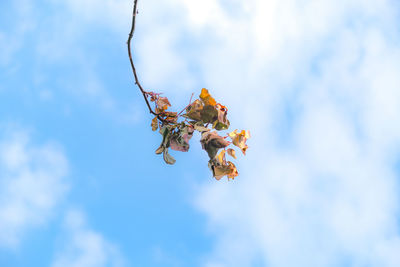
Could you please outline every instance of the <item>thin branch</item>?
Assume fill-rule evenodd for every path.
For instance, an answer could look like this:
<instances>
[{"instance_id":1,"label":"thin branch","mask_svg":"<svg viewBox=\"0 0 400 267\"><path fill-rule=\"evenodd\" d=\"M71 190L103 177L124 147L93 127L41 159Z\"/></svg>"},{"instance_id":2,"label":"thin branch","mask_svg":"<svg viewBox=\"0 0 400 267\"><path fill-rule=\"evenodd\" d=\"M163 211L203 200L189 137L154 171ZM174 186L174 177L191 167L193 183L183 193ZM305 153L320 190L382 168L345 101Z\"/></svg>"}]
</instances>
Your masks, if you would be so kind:
<instances>
[{"instance_id":1,"label":"thin branch","mask_svg":"<svg viewBox=\"0 0 400 267\"><path fill-rule=\"evenodd\" d=\"M182 112L186 110L191 104L192 98L194 94L193 92L192 94L188 105L178 113L178 116L180 116Z\"/></svg>"},{"instance_id":2,"label":"thin branch","mask_svg":"<svg viewBox=\"0 0 400 267\"><path fill-rule=\"evenodd\" d=\"M194 94L193 92L192 94L189 101L189 105L190 105Z\"/></svg>"},{"instance_id":3,"label":"thin branch","mask_svg":"<svg viewBox=\"0 0 400 267\"><path fill-rule=\"evenodd\" d=\"M132 16L132 23L130 32L128 38L127 42L128 52L130 62L132 70L135 80L135 84L137 85L143 96L150 113L156 116L160 122L168 124L167 118L170 117L174 117L175 116L163 113L161 114L154 111L153 110L150 105L148 98L149 93L145 91L139 81L135 66L133 62L131 48L131 44L133 37L134 32L136 23L136 15L138 14L137 9L137 4L138 0L134 0L134 4Z\"/></svg>"},{"instance_id":4,"label":"thin branch","mask_svg":"<svg viewBox=\"0 0 400 267\"><path fill-rule=\"evenodd\" d=\"M127 42L129 58L132 70L135 80L135 84L137 85L141 92L148 107L150 113L154 115L158 116L159 119L163 121L157 113L153 111L147 98L147 92L145 91L144 90L139 81L134 64L133 62L131 50L131 40L132 40L135 28L136 19L137 11L137 4L138 0L134 0L134 5L133 9L132 22L131 29Z\"/></svg>"}]
</instances>

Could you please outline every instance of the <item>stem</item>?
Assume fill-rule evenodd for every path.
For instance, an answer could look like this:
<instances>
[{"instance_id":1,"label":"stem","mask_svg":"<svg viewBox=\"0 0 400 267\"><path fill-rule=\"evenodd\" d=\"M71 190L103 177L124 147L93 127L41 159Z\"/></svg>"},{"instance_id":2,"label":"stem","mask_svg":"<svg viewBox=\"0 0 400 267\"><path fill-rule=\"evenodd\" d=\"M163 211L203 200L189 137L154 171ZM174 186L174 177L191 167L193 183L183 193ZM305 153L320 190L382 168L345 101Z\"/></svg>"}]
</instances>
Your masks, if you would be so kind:
<instances>
[{"instance_id":1,"label":"stem","mask_svg":"<svg viewBox=\"0 0 400 267\"><path fill-rule=\"evenodd\" d=\"M189 103L185 108L178 113L178 116L180 116L182 112L186 110L191 104L192 96L193 98L194 93L192 93Z\"/></svg>"},{"instance_id":2,"label":"stem","mask_svg":"<svg viewBox=\"0 0 400 267\"><path fill-rule=\"evenodd\" d=\"M154 115L158 116L159 119L162 120L159 115L153 111L147 98L147 94L144 90L139 81L134 64L133 62L131 50L131 40L132 40L135 28L136 19L137 11L137 4L138 0L134 0L134 5L133 9L132 22L131 30L127 41L128 51L129 58L133 74L135 79L135 83L138 87L140 90L143 96L148 108L150 113Z\"/></svg>"}]
</instances>

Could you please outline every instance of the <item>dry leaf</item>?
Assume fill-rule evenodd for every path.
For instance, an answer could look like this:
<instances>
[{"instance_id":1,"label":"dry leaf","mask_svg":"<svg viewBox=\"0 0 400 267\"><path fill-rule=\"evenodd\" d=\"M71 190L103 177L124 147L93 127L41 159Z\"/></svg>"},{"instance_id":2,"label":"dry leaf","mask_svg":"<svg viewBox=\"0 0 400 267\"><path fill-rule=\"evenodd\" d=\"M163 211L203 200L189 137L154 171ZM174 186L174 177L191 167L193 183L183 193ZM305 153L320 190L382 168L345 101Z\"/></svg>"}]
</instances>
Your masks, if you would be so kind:
<instances>
[{"instance_id":1,"label":"dry leaf","mask_svg":"<svg viewBox=\"0 0 400 267\"><path fill-rule=\"evenodd\" d=\"M163 137L162 141L159 147L155 152L157 154L161 154L166 149L170 146L169 145L171 134L171 127L165 126L164 126L160 128L159 132Z\"/></svg>"},{"instance_id":2,"label":"dry leaf","mask_svg":"<svg viewBox=\"0 0 400 267\"><path fill-rule=\"evenodd\" d=\"M228 134L231 138L234 145L240 148L243 154L245 154L248 147L246 144L247 139L250 138L250 132L248 131L242 130L239 134L236 129L235 131L232 132Z\"/></svg>"},{"instance_id":3,"label":"dry leaf","mask_svg":"<svg viewBox=\"0 0 400 267\"><path fill-rule=\"evenodd\" d=\"M210 129L209 129L202 124L205 124L201 121L194 124L194 129L200 132L210 131Z\"/></svg>"},{"instance_id":4,"label":"dry leaf","mask_svg":"<svg viewBox=\"0 0 400 267\"><path fill-rule=\"evenodd\" d=\"M229 174L227 174L228 179L231 178L229 179L233 179L238 176L238 172L236 167L232 162L228 161L228 163L230 170Z\"/></svg>"},{"instance_id":5,"label":"dry leaf","mask_svg":"<svg viewBox=\"0 0 400 267\"><path fill-rule=\"evenodd\" d=\"M205 105L215 106L217 104L215 100L209 93L207 89L203 88L200 95L200 99L202 100Z\"/></svg>"},{"instance_id":6,"label":"dry leaf","mask_svg":"<svg viewBox=\"0 0 400 267\"><path fill-rule=\"evenodd\" d=\"M164 149L163 156L164 161L168 164L172 165L177 161L168 153L168 149L166 149L168 148Z\"/></svg>"},{"instance_id":7,"label":"dry leaf","mask_svg":"<svg viewBox=\"0 0 400 267\"><path fill-rule=\"evenodd\" d=\"M237 170L235 165L231 162L230 161L226 162L225 155L225 150L222 150L215 158L215 159L209 161L209 166L210 168L213 172L213 176L218 180L220 180L223 176L227 175L228 179L234 179L238 174Z\"/></svg>"},{"instance_id":8,"label":"dry leaf","mask_svg":"<svg viewBox=\"0 0 400 267\"><path fill-rule=\"evenodd\" d=\"M225 152L226 154L225 150L222 150L216 157L214 161L214 167L213 171L214 177L218 180L224 176L226 175L228 178L234 179L238 174L236 167L232 162L228 161L228 163L226 163Z\"/></svg>"},{"instance_id":9,"label":"dry leaf","mask_svg":"<svg viewBox=\"0 0 400 267\"><path fill-rule=\"evenodd\" d=\"M236 153L234 149L230 148L225 148L232 143L221 136L215 131L210 131L208 124L217 131L228 129L230 125L227 115L227 108L216 102L207 89L203 88L200 95L200 99L194 101L185 109L186 113L181 116L187 119L178 123L180 116L177 112L166 111L171 105L167 97L161 97L157 94L152 92L148 93L155 105L158 116L154 117L151 123L153 132L159 128L159 131L162 136L162 141L159 147L156 151L156 155L163 153L163 160L168 164L173 164L177 161L169 154L169 148L179 151L186 152L189 150L189 142L192 137L195 130L201 132L201 144L203 149L207 151L209 158L209 166L212 171L214 177L219 181L224 175L233 180L238 174L236 167L232 162L226 160L226 154L236 159ZM233 144L239 147L244 154L248 147L245 143L251 134L247 131L243 130L239 132L236 130L228 134Z\"/></svg>"},{"instance_id":10,"label":"dry leaf","mask_svg":"<svg viewBox=\"0 0 400 267\"><path fill-rule=\"evenodd\" d=\"M158 93L151 92L147 92L148 96L149 94L151 98L150 99L151 103L152 102L156 101L160 94Z\"/></svg>"},{"instance_id":11,"label":"dry leaf","mask_svg":"<svg viewBox=\"0 0 400 267\"><path fill-rule=\"evenodd\" d=\"M161 114L161 115L165 120L166 121L172 123L176 123L178 119L178 117L177 112L168 112L166 111Z\"/></svg>"},{"instance_id":12,"label":"dry leaf","mask_svg":"<svg viewBox=\"0 0 400 267\"><path fill-rule=\"evenodd\" d=\"M185 117L198 121L201 120L201 112L203 109L203 104L200 100L196 99L192 104L187 107Z\"/></svg>"},{"instance_id":13,"label":"dry leaf","mask_svg":"<svg viewBox=\"0 0 400 267\"><path fill-rule=\"evenodd\" d=\"M170 141L170 145L171 149L178 151L187 152L189 149L189 141L193 135L194 130L193 126L189 125L182 125L184 126L179 129L179 131L172 136Z\"/></svg>"},{"instance_id":14,"label":"dry leaf","mask_svg":"<svg viewBox=\"0 0 400 267\"><path fill-rule=\"evenodd\" d=\"M217 155L215 159L217 163L221 165L225 165L226 163L225 155L226 151L225 150L221 150L221 152Z\"/></svg>"},{"instance_id":15,"label":"dry leaf","mask_svg":"<svg viewBox=\"0 0 400 267\"><path fill-rule=\"evenodd\" d=\"M160 154L163 153L164 149L165 149L163 145L159 145L161 146L155 151L156 154Z\"/></svg>"},{"instance_id":16,"label":"dry leaf","mask_svg":"<svg viewBox=\"0 0 400 267\"><path fill-rule=\"evenodd\" d=\"M159 97L156 102L158 109L158 113L162 112L168 109L171 105L167 97Z\"/></svg>"},{"instance_id":17,"label":"dry leaf","mask_svg":"<svg viewBox=\"0 0 400 267\"><path fill-rule=\"evenodd\" d=\"M207 106L204 106L200 113L201 115L201 121L203 121L205 123L212 123L218 119L218 112L215 106L205 105Z\"/></svg>"},{"instance_id":18,"label":"dry leaf","mask_svg":"<svg viewBox=\"0 0 400 267\"><path fill-rule=\"evenodd\" d=\"M214 128L217 130L225 130L229 128L230 124L229 120L227 118L227 108L224 106L220 104L218 104L215 106L217 113L217 117L213 124L213 128Z\"/></svg>"},{"instance_id":19,"label":"dry leaf","mask_svg":"<svg viewBox=\"0 0 400 267\"><path fill-rule=\"evenodd\" d=\"M210 159L214 159L217 153L220 148L224 148L229 145L229 142L227 141L222 137L218 135L216 131L212 131L214 132L204 132L203 131L202 136L200 141L202 145L202 148L207 151L208 154Z\"/></svg>"},{"instance_id":20,"label":"dry leaf","mask_svg":"<svg viewBox=\"0 0 400 267\"><path fill-rule=\"evenodd\" d=\"M158 116L154 117L151 123L152 131L156 131L158 128L158 121L157 117Z\"/></svg>"},{"instance_id":21,"label":"dry leaf","mask_svg":"<svg viewBox=\"0 0 400 267\"><path fill-rule=\"evenodd\" d=\"M228 149L227 150L228 154L234 158L236 159L236 153L234 149L230 148Z\"/></svg>"}]
</instances>

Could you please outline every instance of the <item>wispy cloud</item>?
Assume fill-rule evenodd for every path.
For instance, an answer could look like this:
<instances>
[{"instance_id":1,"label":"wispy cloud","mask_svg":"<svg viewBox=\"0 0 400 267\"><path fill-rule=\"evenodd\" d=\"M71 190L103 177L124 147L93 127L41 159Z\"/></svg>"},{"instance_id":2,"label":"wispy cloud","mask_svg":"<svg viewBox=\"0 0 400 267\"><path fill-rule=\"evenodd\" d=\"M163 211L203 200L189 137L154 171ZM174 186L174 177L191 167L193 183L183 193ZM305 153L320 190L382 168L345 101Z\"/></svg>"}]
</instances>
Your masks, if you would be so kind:
<instances>
[{"instance_id":1,"label":"wispy cloud","mask_svg":"<svg viewBox=\"0 0 400 267\"><path fill-rule=\"evenodd\" d=\"M217 237L217 241L205 264L211 266L248 266L259 263L274 266L334 266L347 265L398 266L400 259L397 252L399 247L398 210L398 174L394 167L400 140L400 128L395 122L400 115L399 78L400 64L398 43L400 36L393 26L398 18L398 8L393 1L277 1L204 1L200 3L176 0L171 2L143 3L143 9L153 11L140 13L142 28L151 32L138 45L139 53L146 59L140 68L145 74L146 84L157 86L174 81L202 82L230 107L230 115L235 124L251 130L253 134L248 155L240 164L241 176L234 184L204 184L195 201L197 206L209 218L209 228ZM190 53L180 47L180 37L188 34L194 50ZM197 75L202 78L192 77L188 68L194 67L198 70ZM180 70L180 79L173 78L176 70ZM151 43L146 38L161 41ZM162 56L156 54L162 50Z\"/></svg>"},{"instance_id":2,"label":"wispy cloud","mask_svg":"<svg viewBox=\"0 0 400 267\"><path fill-rule=\"evenodd\" d=\"M9 67L13 58L22 46L25 39L27 33L35 27L34 19L32 17L32 5L30 0L21 0L13 2L9 9L13 10L13 19L18 23L13 23L12 27L0 27L0 67L4 66ZM4 14L4 16L8 16L11 12L7 14Z\"/></svg>"},{"instance_id":3,"label":"wispy cloud","mask_svg":"<svg viewBox=\"0 0 400 267\"><path fill-rule=\"evenodd\" d=\"M84 213L77 210L71 210L67 212L64 222L65 230L65 240L61 243L65 244L62 249L62 250L57 253L53 263L52 262L52 267L94 267L111 266L115 267L124 266L124 261L117 247L105 239L102 234L93 230L88 225Z\"/></svg>"},{"instance_id":4,"label":"wispy cloud","mask_svg":"<svg viewBox=\"0 0 400 267\"><path fill-rule=\"evenodd\" d=\"M230 104L230 117L252 131L253 136L247 158L240 161L241 177L233 183L204 184L196 200L196 205L209 218L209 229L219 238L207 262L211 266L250 266L258 263L274 266L396 266L400 263L399 250L399 184L395 163L399 154L400 128L396 122L400 115L399 42L400 36L392 25L398 19L395 2L389 1L356 1L307 1L300 4L296 1L248 1L244 3L234 2L222 5L212 3L199 9L191 2L181 2L188 9L187 24L194 31L203 28L210 30L204 37L213 36L219 42L208 44L199 52L198 64L207 83L215 86L213 90Z\"/></svg>"},{"instance_id":5,"label":"wispy cloud","mask_svg":"<svg viewBox=\"0 0 400 267\"><path fill-rule=\"evenodd\" d=\"M210 184L209 180L201 186L194 201L196 206L207 217L209 229L217 239L204 264L211 266L249 266L257 264L275 266L400 266L399 205L399 174L394 165L398 162L400 143L400 127L397 122L400 115L400 57L398 25L398 5L395 1L353 0L328 1L262 0L238 1L173 1L143 1L139 9L140 23L136 33L143 36L135 44L138 67L146 84L156 91L168 84L176 94L194 85L209 87L214 95L229 107L231 125L241 125L252 132L248 154L240 163L241 177L232 183L218 182ZM33 225L42 224L58 201L58 195L40 194L50 185L62 193L64 161L56 162L47 153L58 155L58 148L33 145L25 137L7 138L2 144L1 178L0 227L0 242L8 246L17 244L24 231ZM77 48L76 42L85 32L81 30L92 25L106 25L121 34L126 34L130 21L131 1L81 1L71 0L61 4L68 9L64 28L51 27L42 35L36 52L40 55L59 48L46 59L53 62L74 55L76 62L82 62L85 80L70 84L85 97L92 98L107 109L114 106L114 101L97 76L93 66ZM119 265L118 250L99 233L89 227L82 212L72 211L66 217L66 244L55 257L54 266L88 266ZM5 43L6 33L1 33L0 43ZM8 57L16 52L2 53ZM56 22L56 16L47 21Z\"/></svg>"},{"instance_id":6,"label":"wispy cloud","mask_svg":"<svg viewBox=\"0 0 400 267\"><path fill-rule=\"evenodd\" d=\"M106 240L101 233L91 229L86 222L84 211L72 210L65 212L62 203L68 203L67 193L71 186L68 176L68 161L61 147L55 143L38 144L33 142L28 131L13 127L1 127L3 133L0 138L0 249L17 249L27 233L39 227L48 227L61 213L66 213L63 227L55 237L62 241L62 246L55 256L52 267L73 266L77 267L108 266L124 266L123 258L117 247Z\"/></svg>"},{"instance_id":7,"label":"wispy cloud","mask_svg":"<svg viewBox=\"0 0 400 267\"><path fill-rule=\"evenodd\" d=\"M129 83L125 83L120 81L122 75L115 74L112 79L120 79L111 83L98 72L105 70L102 60L101 55L93 56L92 50L104 48L104 52L110 49L103 40L96 43L86 36L95 36L97 32L101 32L105 35L111 35L121 45L111 48L116 55L125 59L126 69L129 75L129 64L125 44L130 25L131 2L125 1L104 1L100 4L96 1L76 1L72 0L63 2L48 0L44 4L29 0L18 0L10 6L10 14L14 14L12 27L0 28L0 67L4 67L5 82L1 86L3 91L23 90L19 88L8 87L14 79L19 80L16 76L23 71L26 90L32 91L37 98L54 102L58 101L63 103L66 109L70 109L71 103L66 104L64 100L72 96L76 103L94 107L99 109L116 121L124 123L136 123L140 117L140 111L135 102L124 99L118 99L118 88L126 87L128 91L134 85L130 75L126 76ZM115 65L109 66L110 72L114 71L120 63L117 58ZM20 62L26 61L32 61L28 67Z\"/></svg>"},{"instance_id":8,"label":"wispy cloud","mask_svg":"<svg viewBox=\"0 0 400 267\"><path fill-rule=\"evenodd\" d=\"M7 135L0 138L0 144L0 246L15 248L22 240L25 232L30 229L47 223L55 209L63 198L68 188L68 184L66 178L68 167L67 161L62 151L57 145L51 144L36 145L31 142L27 133L22 131L12 131Z\"/></svg>"}]
</instances>

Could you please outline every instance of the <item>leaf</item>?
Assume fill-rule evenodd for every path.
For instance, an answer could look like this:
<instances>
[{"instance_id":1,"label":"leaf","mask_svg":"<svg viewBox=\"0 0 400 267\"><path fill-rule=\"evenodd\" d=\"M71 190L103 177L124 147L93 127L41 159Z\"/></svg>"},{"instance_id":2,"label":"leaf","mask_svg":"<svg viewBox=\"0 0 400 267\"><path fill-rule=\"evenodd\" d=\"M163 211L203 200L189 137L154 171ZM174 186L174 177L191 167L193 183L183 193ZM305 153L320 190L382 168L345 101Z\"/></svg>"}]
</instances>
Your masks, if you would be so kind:
<instances>
[{"instance_id":1,"label":"leaf","mask_svg":"<svg viewBox=\"0 0 400 267\"><path fill-rule=\"evenodd\" d=\"M214 128L217 130L225 130L229 128L230 124L229 120L227 118L227 108L224 106L220 104L216 104L215 108L217 112L217 117L213 124L213 128Z\"/></svg>"},{"instance_id":2,"label":"leaf","mask_svg":"<svg viewBox=\"0 0 400 267\"><path fill-rule=\"evenodd\" d=\"M214 106L207 105L203 107L203 108L200 112L201 118L200 116L201 120L205 123L213 123L216 119L217 121L218 116L218 112Z\"/></svg>"},{"instance_id":3,"label":"leaf","mask_svg":"<svg viewBox=\"0 0 400 267\"><path fill-rule=\"evenodd\" d=\"M193 103L186 108L186 114L183 115L186 117L197 121L201 120L201 112L203 109L203 104L200 100L196 99Z\"/></svg>"},{"instance_id":4,"label":"leaf","mask_svg":"<svg viewBox=\"0 0 400 267\"><path fill-rule=\"evenodd\" d=\"M164 149L165 149L164 146L160 145L160 146L155 152L156 154L160 154L163 153Z\"/></svg>"},{"instance_id":5,"label":"leaf","mask_svg":"<svg viewBox=\"0 0 400 267\"><path fill-rule=\"evenodd\" d=\"M231 178L229 179L233 179L238 176L238 172L236 167L232 162L228 161L228 164L230 169L230 173L227 175L228 179Z\"/></svg>"},{"instance_id":6,"label":"leaf","mask_svg":"<svg viewBox=\"0 0 400 267\"><path fill-rule=\"evenodd\" d=\"M171 137L170 144L171 149L178 151L187 152L189 149L189 141L193 135L194 130L193 126L189 125L183 125L177 133L176 133Z\"/></svg>"},{"instance_id":7,"label":"leaf","mask_svg":"<svg viewBox=\"0 0 400 267\"><path fill-rule=\"evenodd\" d=\"M158 121L157 116L155 116L152 121L151 123L152 131L156 131L158 128Z\"/></svg>"},{"instance_id":8,"label":"leaf","mask_svg":"<svg viewBox=\"0 0 400 267\"><path fill-rule=\"evenodd\" d=\"M250 138L250 132L248 131L242 130L239 134L236 129L232 132L228 134L231 138L234 145L240 148L244 156L248 147L246 144L247 139Z\"/></svg>"},{"instance_id":9,"label":"leaf","mask_svg":"<svg viewBox=\"0 0 400 267\"><path fill-rule=\"evenodd\" d=\"M221 165L225 165L226 163L225 155L226 151L225 150L221 150L221 152L217 155L215 159L217 163Z\"/></svg>"},{"instance_id":10,"label":"leaf","mask_svg":"<svg viewBox=\"0 0 400 267\"><path fill-rule=\"evenodd\" d=\"M210 131L210 129L209 129L202 124L205 124L201 121L194 124L194 129L200 132Z\"/></svg>"},{"instance_id":11,"label":"leaf","mask_svg":"<svg viewBox=\"0 0 400 267\"><path fill-rule=\"evenodd\" d=\"M209 93L207 89L203 88L200 95L200 99L202 100L205 105L215 106L217 104L215 100Z\"/></svg>"},{"instance_id":12,"label":"leaf","mask_svg":"<svg viewBox=\"0 0 400 267\"><path fill-rule=\"evenodd\" d=\"M186 152L189 150L189 144L185 143L183 143L179 140L178 142L177 138L171 138L170 147L172 149L177 151Z\"/></svg>"},{"instance_id":13,"label":"leaf","mask_svg":"<svg viewBox=\"0 0 400 267\"><path fill-rule=\"evenodd\" d=\"M227 150L228 154L234 158L236 159L236 153L234 149L230 148L228 149Z\"/></svg>"},{"instance_id":14,"label":"leaf","mask_svg":"<svg viewBox=\"0 0 400 267\"><path fill-rule=\"evenodd\" d=\"M218 180L219 180L224 176L226 175L228 178L233 179L237 176L238 176L237 168L236 167L233 163L229 161L227 165L217 166L214 167L213 172L213 176Z\"/></svg>"},{"instance_id":15,"label":"leaf","mask_svg":"<svg viewBox=\"0 0 400 267\"><path fill-rule=\"evenodd\" d=\"M171 133L171 129L170 128L172 127L164 126L160 128L159 132L163 137L161 145L165 146L163 147L168 147L167 145L169 141L169 138Z\"/></svg>"},{"instance_id":16,"label":"leaf","mask_svg":"<svg viewBox=\"0 0 400 267\"><path fill-rule=\"evenodd\" d=\"M229 145L229 142L227 141L222 137L218 135L216 131L212 131L214 132L204 132L203 131L202 136L200 141L202 145L202 148L207 151L208 154L210 159L214 159L217 153L220 148L224 148Z\"/></svg>"},{"instance_id":17,"label":"leaf","mask_svg":"<svg viewBox=\"0 0 400 267\"><path fill-rule=\"evenodd\" d=\"M171 134L171 128L172 127L164 126L160 128L159 132L163 137L162 141L159 147L155 152L157 154L161 154L166 149L169 147L170 138Z\"/></svg>"},{"instance_id":18,"label":"leaf","mask_svg":"<svg viewBox=\"0 0 400 267\"><path fill-rule=\"evenodd\" d=\"M182 131L182 137L185 141L186 142L188 143L191 138L192 138L194 131L194 127L191 125L187 125Z\"/></svg>"},{"instance_id":19,"label":"leaf","mask_svg":"<svg viewBox=\"0 0 400 267\"><path fill-rule=\"evenodd\" d=\"M228 129L230 124L228 120L227 123L227 124L219 122L220 121L215 121L213 125L213 128L217 130L224 130Z\"/></svg>"},{"instance_id":20,"label":"leaf","mask_svg":"<svg viewBox=\"0 0 400 267\"><path fill-rule=\"evenodd\" d=\"M165 118L165 121L172 123L178 122L177 121L178 117L177 112L164 112L160 115Z\"/></svg>"},{"instance_id":21,"label":"leaf","mask_svg":"<svg viewBox=\"0 0 400 267\"><path fill-rule=\"evenodd\" d=\"M226 151L222 150L215 158L215 159L209 161L209 166L213 173L213 176L218 180L220 180L225 174L228 178L234 179L238 174L236 167L232 162L228 161L228 163L226 163L225 155Z\"/></svg>"},{"instance_id":22,"label":"leaf","mask_svg":"<svg viewBox=\"0 0 400 267\"><path fill-rule=\"evenodd\" d=\"M195 130L201 132L201 143L202 147L207 153L210 159L209 166L212 171L214 177L219 181L225 175L228 179L234 179L238 174L236 166L231 162L226 160L226 154L236 159L236 151L231 148L225 149L230 143L226 138L219 135L217 131L229 129L230 123L226 116L228 109L213 98L207 89L203 88L198 99L191 103L185 110L185 114L181 115L176 112L166 111L171 105L167 97L160 97L159 93L148 92L146 97L151 97L150 101L155 102L155 111L159 114L151 120L151 126L153 131L158 129L162 137L162 142L155 152L159 154L163 153L163 159L168 164L173 164L177 161L169 154L169 147L173 150L185 152L190 148L189 142L192 137ZM228 134L234 145L239 147L244 155L248 147L245 143L251 134L247 131L243 130L239 132L236 130ZM180 116L187 118L178 123ZM216 131L210 131L213 127Z\"/></svg>"},{"instance_id":23,"label":"leaf","mask_svg":"<svg viewBox=\"0 0 400 267\"><path fill-rule=\"evenodd\" d=\"M162 112L166 110L167 110L167 108L171 106L171 105L167 97L159 97L156 101L157 106L158 110L158 113Z\"/></svg>"},{"instance_id":24,"label":"leaf","mask_svg":"<svg viewBox=\"0 0 400 267\"><path fill-rule=\"evenodd\" d=\"M164 161L168 164L172 165L177 161L168 153L168 149L166 149L168 148L164 149L163 156Z\"/></svg>"},{"instance_id":25,"label":"leaf","mask_svg":"<svg viewBox=\"0 0 400 267\"><path fill-rule=\"evenodd\" d=\"M147 92L148 96L149 94L151 98L150 99L151 103L152 102L156 101L158 97L160 94L158 93L151 92Z\"/></svg>"}]
</instances>

